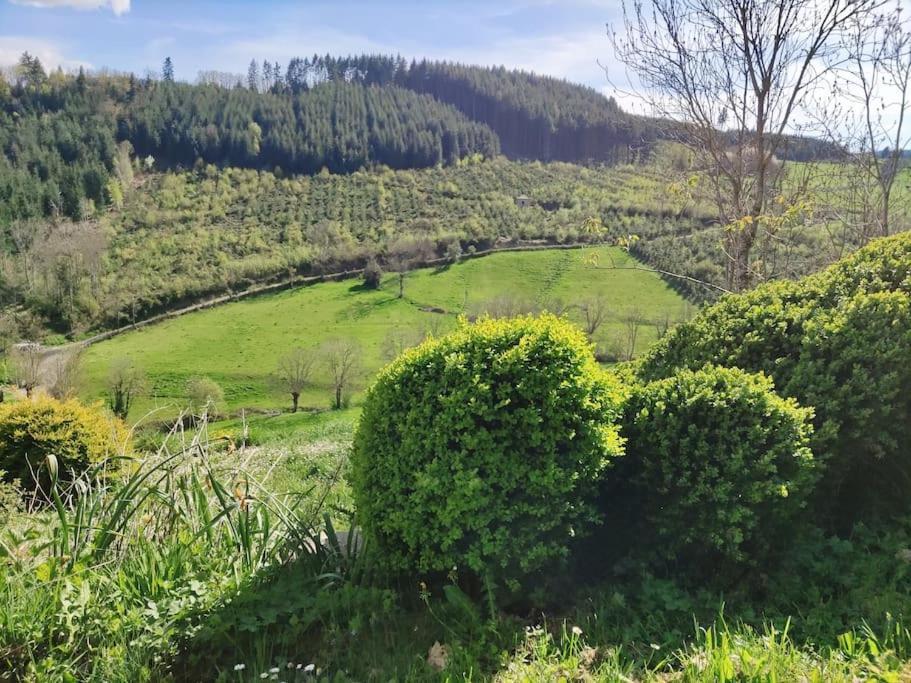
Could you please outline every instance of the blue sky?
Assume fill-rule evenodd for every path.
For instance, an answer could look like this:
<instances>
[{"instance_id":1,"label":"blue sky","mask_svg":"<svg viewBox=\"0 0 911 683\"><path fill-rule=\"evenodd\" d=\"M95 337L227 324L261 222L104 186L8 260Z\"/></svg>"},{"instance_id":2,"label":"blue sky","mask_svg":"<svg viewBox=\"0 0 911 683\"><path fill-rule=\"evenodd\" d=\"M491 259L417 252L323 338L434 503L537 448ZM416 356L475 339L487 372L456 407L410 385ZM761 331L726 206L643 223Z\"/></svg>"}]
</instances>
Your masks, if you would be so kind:
<instances>
[{"instance_id":1,"label":"blue sky","mask_svg":"<svg viewBox=\"0 0 911 683\"><path fill-rule=\"evenodd\" d=\"M607 65L611 52L604 25L619 19L619 0L468 0L459 2L438 0L349 1L303 0L0 0L0 65L12 63L24 49L38 55L48 66L111 68L139 73L159 69L164 56L171 56L179 79L194 80L199 70L210 69L244 73L251 58L286 63L292 56L378 52L516 67L582 82L607 92L607 79L597 60Z\"/></svg>"}]
</instances>

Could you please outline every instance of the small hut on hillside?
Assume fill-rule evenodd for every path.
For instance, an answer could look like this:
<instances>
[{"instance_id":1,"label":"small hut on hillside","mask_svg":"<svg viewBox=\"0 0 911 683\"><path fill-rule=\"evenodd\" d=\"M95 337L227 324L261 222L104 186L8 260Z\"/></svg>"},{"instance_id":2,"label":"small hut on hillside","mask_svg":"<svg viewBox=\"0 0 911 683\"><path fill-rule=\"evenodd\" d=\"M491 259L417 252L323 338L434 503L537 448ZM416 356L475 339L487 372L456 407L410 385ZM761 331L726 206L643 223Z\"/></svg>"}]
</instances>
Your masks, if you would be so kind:
<instances>
[{"instance_id":1,"label":"small hut on hillside","mask_svg":"<svg viewBox=\"0 0 911 683\"><path fill-rule=\"evenodd\" d=\"M515 199L516 206L521 209L527 208L531 206L532 202L531 198L525 195L518 195Z\"/></svg>"}]
</instances>

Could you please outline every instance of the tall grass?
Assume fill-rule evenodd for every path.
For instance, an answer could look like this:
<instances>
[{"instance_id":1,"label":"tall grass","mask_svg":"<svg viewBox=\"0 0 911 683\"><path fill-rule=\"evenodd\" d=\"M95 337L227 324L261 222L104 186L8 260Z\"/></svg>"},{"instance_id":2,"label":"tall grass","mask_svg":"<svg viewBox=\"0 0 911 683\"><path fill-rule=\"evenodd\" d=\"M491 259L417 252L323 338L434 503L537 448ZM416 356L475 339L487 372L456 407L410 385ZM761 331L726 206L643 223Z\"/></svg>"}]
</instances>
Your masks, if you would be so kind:
<instances>
[{"instance_id":1,"label":"tall grass","mask_svg":"<svg viewBox=\"0 0 911 683\"><path fill-rule=\"evenodd\" d=\"M264 482L250 474L248 455L241 452L230 455L215 453L204 418L188 433L179 421L157 453L138 461L123 457L106 461L64 488L57 480L53 461L48 462L52 475L49 509L10 526L3 533L0 548L0 679L36 678L43 680L155 680L182 641L193 635L219 597L263 569L306 557L304 568L325 583L334 579L328 550L320 539L325 492L311 488L278 496L270 492Z\"/></svg>"}]
</instances>

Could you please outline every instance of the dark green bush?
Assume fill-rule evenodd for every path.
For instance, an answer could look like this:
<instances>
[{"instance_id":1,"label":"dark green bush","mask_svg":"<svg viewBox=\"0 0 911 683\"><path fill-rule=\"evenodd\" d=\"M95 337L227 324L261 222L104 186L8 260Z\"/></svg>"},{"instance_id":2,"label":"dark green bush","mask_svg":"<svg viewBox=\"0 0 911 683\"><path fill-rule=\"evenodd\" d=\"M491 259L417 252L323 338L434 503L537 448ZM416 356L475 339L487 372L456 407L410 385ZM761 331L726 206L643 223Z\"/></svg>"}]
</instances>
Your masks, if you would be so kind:
<instances>
[{"instance_id":1,"label":"dark green bush","mask_svg":"<svg viewBox=\"0 0 911 683\"><path fill-rule=\"evenodd\" d=\"M847 528L858 514L880 513L885 514L907 508L911 493L911 328L911 297L900 292L883 292L873 294L858 294L832 310L821 312L807 322L794 369L781 387L782 394L799 397L802 404L816 406L817 415L813 449L821 458L825 471L817 496L820 505L835 501L832 513L838 522Z\"/></svg>"},{"instance_id":2,"label":"dark green bush","mask_svg":"<svg viewBox=\"0 0 911 683\"><path fill-rule=\"evenodd\" d=\"M352 483L361 523L379 556L393 571L446 572L456 568L516 589L530 574L565 556L573 536L584 535L598 519L595 502L599 476L611 459L623 450L614 424L621 405L620 385L598 367L583 333L552 315L504 320L485 319L408 351L382 371L367 395L355 439L352 461Z\"/></svg>"},{"instance_id":3,"label":"dark green bush","mask_svg":"<svg viewBox=\"0 0 911 683\"><path fill-rule=\"evenodd\" d=\"M783 538L808 495L815 477L812 454L807 446L811 411L775 394L770 379L738 370L710 366L697 371L682 370L666 379L634 387L625 406L622 427L627 452L606 475L602 500L608 522L604 534L614 540L618 557L628 552L640 560L677 560L680 570L717 573L724 567L759 564Z\"/></svg>"},{"instance_id":4,"label":"dark green bush","mask_svg":"<svg viewBox=\"0 0 911 683\"><path fill-rule=\"evenodd\" d=\"M878 510L892 513L907 510L911 496L911 461L906 446L911 422L911 400L907 399L911 378L911 341L909 337L908 310L911 285L911 233L876 241L822 272L799 281L770 283L743 294L727 296L692 320L679 326L648 352L636 371L644 381L668 376L680 368L697 369L709 363L765 373L773 379L778 392L815 409L815 434L811 446L825 472L814 507L817 514L847 528Z\"/></svg>"},{"instance_id":5,"label":"dark green bush","mask_svg":"<svg viewBox=\"0 0 911 683\"><path fill-rule=\"evenodd\" d=\"M370 258L365 267L363 273L364 286L371 289L378 289L380 286L383 274L379 265L374 258Z\"/></svg>"}]
</instances>

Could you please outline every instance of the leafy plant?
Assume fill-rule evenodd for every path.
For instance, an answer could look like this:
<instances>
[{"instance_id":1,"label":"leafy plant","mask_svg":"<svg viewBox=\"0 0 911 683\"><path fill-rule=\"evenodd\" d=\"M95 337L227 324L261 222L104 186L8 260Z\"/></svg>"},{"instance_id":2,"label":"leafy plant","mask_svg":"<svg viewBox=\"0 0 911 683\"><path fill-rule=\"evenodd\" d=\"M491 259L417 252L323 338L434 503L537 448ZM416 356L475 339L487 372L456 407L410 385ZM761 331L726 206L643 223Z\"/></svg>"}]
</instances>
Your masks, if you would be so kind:
<instances>
[{"instance_id":1,"label":"leafy plant","mask_svg":"<svg viewBox=\"0 0 911 683\"><path fill-rule=\"evenodd\" d=\"M599 474L622 449L615 425L622 390L595 363L589 344L579 330L551 315L505 320L486 319L408 351L382 371L367 396L355 439L351 477L360 520L380 559L395 571L448 572L456 568L511 588L519 587L535 571L565 557L573 535L585 535L597 520L594 502Z\"/></svg>"},{"instance_id":2,"label":"leafy plant","mask_svg":"<svg viewBox=\"0 0 911 683\"><path fill-rule=\"evenodd\" d=\"M815 482L812 454L807 446L810 429L808 423L812 411L799 407L793 399L782 399L773 392L771 380L734 369L708 367L698 371L681 370L668 378L635 387L625 405L622 428L628 451L606 475L602 499L607 521L605 533L620 553L628 552L639 559L672 561L675 571L715 577L744 565L763 566L771 550L780 549Z\"/></svg>"},{"instance_id":3,"label":"leafy plant","mask_svg":"<svg viewBox=\"0 0 911 683\"><path fill-rule=\"evenodd\" d=\"M19 479L28 490L37 475L40 486L46 491L52 479L69 481L78 476L93 464L116 455L129 451L129 434L121 421L107 414L98 404L87 406L74 399L63 401L40 395L32 400L0 404L0 468L6 471L7 479Z\"/></svg>"},{"instance_id":4,"label":"leafy plant","mask_svg":"<svg viewBox=\"0 0 911 683\"><path fill-rule=\"evenodd\" d=\"M770 375L780 393L815 409L816 434L811 445L825 470L815 510L820 517L834 518L843 529L875 512L895 513L906 509L911 489L911 464L905 451L911 423L911 324L911 232L876 241L824 271L799 281L766 284L744 294L727 296L663 338L640 364L637 374L646 379L665 378L680 368L698 369L708 362Z\"/></svg>"}]
</instances>

